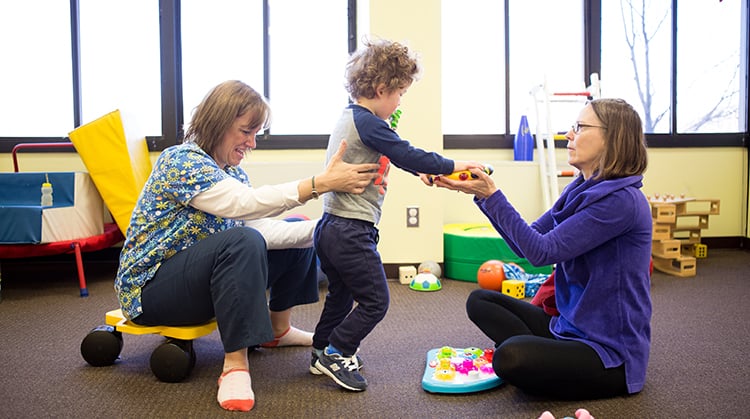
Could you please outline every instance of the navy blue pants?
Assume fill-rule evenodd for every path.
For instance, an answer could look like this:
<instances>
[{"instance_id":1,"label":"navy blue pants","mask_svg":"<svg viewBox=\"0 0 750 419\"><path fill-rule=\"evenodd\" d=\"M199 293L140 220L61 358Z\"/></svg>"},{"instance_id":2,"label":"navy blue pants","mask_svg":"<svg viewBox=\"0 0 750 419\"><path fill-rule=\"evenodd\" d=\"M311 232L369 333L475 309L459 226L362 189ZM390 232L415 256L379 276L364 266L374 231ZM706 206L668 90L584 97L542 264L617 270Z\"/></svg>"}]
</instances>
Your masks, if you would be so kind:
<instances>
[{"instance_id":1,"label":"navy blue pants","mask_svg":"<svg viewBox=\"0 0 750 419\"><path fill-rule=\"evenodd\" d=\"M319 257L322 271L326 274L329 284L325 304L313 338L313 348L324 349L329 343L341 351L346 357L355 354L361 342L384 317L389 307L389 291L381 258L377 248L379 237L378 230L372 223L324 214L316 227L314 234L315 247ZM352 309L355 300L357 305Z\"/></svg>"},{"instance_id":2,"label":"navy blue pants","mask_svg":"<svg viewBox=\"0 0 750 419\"><path fill-rule=\"evenodd\" d=\"M318 301L317 266L314 249L310 248L267 251L265 241L258 231L246 227L238 227L217 233L176 254L162 263L155 275L142 290L142 301L143 313L132 321L144 325L169 325L173 326L199 324L215 318L225 352L232 352L273 340L269 311L282 311L297 305L312 303ZM266 289L270 289L270 299L267 299Z\"/></svg>"}]
</instances>

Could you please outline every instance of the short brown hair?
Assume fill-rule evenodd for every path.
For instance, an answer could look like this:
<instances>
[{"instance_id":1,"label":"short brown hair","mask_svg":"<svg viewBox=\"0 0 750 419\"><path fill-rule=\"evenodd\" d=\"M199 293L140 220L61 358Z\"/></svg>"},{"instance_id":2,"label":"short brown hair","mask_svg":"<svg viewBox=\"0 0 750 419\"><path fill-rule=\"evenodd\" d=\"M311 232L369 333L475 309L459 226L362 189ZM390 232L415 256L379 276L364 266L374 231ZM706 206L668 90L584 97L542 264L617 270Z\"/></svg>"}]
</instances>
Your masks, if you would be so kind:
<instances>
[{"instance_id":1,"label":"short brown hair","mask_svg":"<svg viewBox=\"0 0 750 419\"><path fill-rule=\"evenodd\" d=\"M594 178L610 179L643 174L647 167L648 159L646 143L641 118L632 106L622 99L602 98L593 100L589 104L594 112L605 128L605 149L600 159L598 169L595 174Z\"/></svg>"},{"instance_id":2,"label":"short brown hair","mask_svg":"<svg viewBox=\"0 0 750 419\"><path fill-rule=\"evenodd\" d=\"M346 67L345 75L346 81L345 87L351 98L355 100L361 97L371 99L375 97L377 87L381 84L385 84L387 91L391 92L408 86L418 79L421 70L418 59L406 46L396 42L383 40L366 41L364 47L358 50L351 55Z\"/></svg>"},{"instance_id":3,"label":"short brown hair","mask_svg":"<svg viewBox=\"0 0 750 419\"><path fill-rule=\"evenodd\" d=\"M253 116L250 124L250 128L259 130L267 128L270 121L270 107L266 99L251 87L243 82L236 80L228 80L214 87L194 110L190 123L185 135L185 142L194 142L210 155L221 142L226 131L230 128L237 117L244 115L248 112L252 112Z\"/></svg>"}]
</instances>

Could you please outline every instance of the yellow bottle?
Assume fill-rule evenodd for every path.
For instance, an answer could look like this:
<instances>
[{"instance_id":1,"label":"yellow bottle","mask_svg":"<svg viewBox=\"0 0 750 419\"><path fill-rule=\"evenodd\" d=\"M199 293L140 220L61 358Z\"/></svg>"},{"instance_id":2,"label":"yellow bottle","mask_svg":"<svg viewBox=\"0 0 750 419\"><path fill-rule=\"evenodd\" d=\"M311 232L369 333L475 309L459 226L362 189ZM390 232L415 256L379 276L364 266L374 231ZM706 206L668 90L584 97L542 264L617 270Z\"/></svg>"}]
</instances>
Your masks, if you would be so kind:
<instances>
[{"instance_id":1,"label":"yellow bottle","mask_svg":"<svg viewBox=\"0 0 750 419\"><path fill-rule=\"evenodd\" d=\"M52 185L49 181L47 173L45 175L45 181L41 187L41 206L53 206L53 190Z\"/></svg>"}]
</instances>

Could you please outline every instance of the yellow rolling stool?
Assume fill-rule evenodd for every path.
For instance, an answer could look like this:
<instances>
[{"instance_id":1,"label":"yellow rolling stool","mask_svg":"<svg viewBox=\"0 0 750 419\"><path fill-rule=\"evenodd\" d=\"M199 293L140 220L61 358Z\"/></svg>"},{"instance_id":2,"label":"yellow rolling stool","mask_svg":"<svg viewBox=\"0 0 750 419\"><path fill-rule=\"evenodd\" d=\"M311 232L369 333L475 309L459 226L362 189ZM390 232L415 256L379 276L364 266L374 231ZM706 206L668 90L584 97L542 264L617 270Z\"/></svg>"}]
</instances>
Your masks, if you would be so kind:
<instances>
[{"instance_id":1,"label":"yellow rolling stool","mask_svg":"<svg viewBox=\"0 0 750 419\"><path fill-rule=\"evenodd\" d=\"M158 334L168 338L165 342L159 345L152 353L150 360L151 370L158 379L165 382L180 382L189 376L195 364L196 358L192 343L193 340L211 333L216 329L216 322L212 321L200 325L175 327L169 326L144 326L133 323L127 320L119 308L106 313L106 325L98 326L88 333L81 343L81 355L87 363L96 367L113 365L118 358L123 346L122 332L135 335Z\"/></svg>"}]
</instances>

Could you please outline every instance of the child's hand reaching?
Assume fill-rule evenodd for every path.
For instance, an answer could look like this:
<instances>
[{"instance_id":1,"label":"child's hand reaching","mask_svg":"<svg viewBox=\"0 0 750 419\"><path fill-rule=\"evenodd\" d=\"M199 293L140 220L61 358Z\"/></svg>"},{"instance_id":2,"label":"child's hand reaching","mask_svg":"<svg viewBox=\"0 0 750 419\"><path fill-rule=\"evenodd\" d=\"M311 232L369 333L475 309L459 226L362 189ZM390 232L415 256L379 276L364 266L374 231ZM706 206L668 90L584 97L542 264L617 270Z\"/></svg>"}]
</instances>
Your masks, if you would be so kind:
<instances>
[{"instance_id":1,"label":"child's hand reaching","mask_svg":"<svg viewBox=\"0 0 750 419\"><path fill-rule=\"evenodd\" d=\"M432 185L433 187L433 177L434 176L421 173L419 173L420 180L426 185L431 187Z\"/></svg>"},{"instance_id":2,"label":"child's hand reaching","mask_svg":"<svg viewBox=\"0 0 750 419\"><path fill-rule=\"evenodd\" d=\"M453 171L456 172L462 171L464 170L468 170L472 168L479 168L484 171L484 165L475 161L454 161L454 167Z\"/></svg>"}]
</instances>

